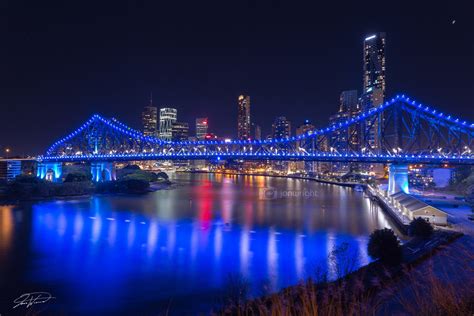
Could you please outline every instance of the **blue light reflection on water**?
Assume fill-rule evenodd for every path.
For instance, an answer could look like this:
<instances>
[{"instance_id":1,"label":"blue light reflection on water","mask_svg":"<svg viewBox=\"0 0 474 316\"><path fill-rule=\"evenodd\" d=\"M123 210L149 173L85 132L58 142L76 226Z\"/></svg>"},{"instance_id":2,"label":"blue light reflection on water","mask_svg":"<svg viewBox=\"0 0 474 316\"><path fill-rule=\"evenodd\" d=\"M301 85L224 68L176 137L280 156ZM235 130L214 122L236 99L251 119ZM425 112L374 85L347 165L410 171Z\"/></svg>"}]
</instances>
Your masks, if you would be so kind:
<instances>
[{"instance_id":1,"label":"blue light reflection on water","mask_svg":"<svg viewBox=\"0 0 474 316\"><path fill-rule=\"evenodd\" d=\"M311 268L307 263L320 265L324 269L329 268L329 277L334 277L335 273L327 262L329 251L344 242L360 247L358 255L363 263L368 261L365 250L366 238L355 240L350 236L321 232L309 235L288 231L277 231L273 228L249 229L237 226L229 227L217 220L203 226L201 222L184 220L179 222L160 221L141 216L98 209L92 214L77 210L74 205L63 203L58 209L57 205L53 208L50 203L36 205L33 212L34 250L45 256L45 260L30 278L47 283L56 280L71 280L78 291L78 297L86 303L100 304L106 301L116 301L118 297L130 296L130 290L127 286L127 276L139 274L148 279L149 290L163 289L163 299L190 293L201 288L220 288L229 274L238 273L252 282L254 293L258 293L262 284L270 285L270 291L293 284L297 280L302 279ZM101 293L100 299L96 301L97 293ZM50 259L55 256L55 263Z\"/></svg>"},{"instance_id":2,"label":"blue light reflection on water","mask_svg":"<svg viewBox=\"0 0 474 316\"><path fill-rule=\"evenodd\" d=\"M163 312L171 303L172 311L205 311L219 299L230 275L241 275L250 282L252 295L259 295L264 289L274 291L312 275L317 267L328 272L330 277L335 277L337 272L330 258L331 251L344 243L348 244L356 267L370 262L366 252L367 234L366 230L387 225L383 216L368 208L361 210L364 220L372 220L370 227L354 229L360 224L354 224L349 210L332 209L330 204L327 209L305 210L309 201L269 201L265 203L244 197L240 199L234 196L250 185L220 180L218 189L215 183L200 180L199 185L160 192L144 197L95 197L89 200L45 202L31 205L31 252L35 255L21 276L23 280L45 285L58 299L53 308L57 310L67 310L73 313L131 312L139 308L149 311ZM295 225L274 224L276 214L298 219ZM149 205L150 201L145 199L159 199L151 210L143 211L141 204ZM181 190L190 190L184 193L193 199L178 199L172 196ZM341 227L330 227L333 215L341 219ZM280 203L296 203L302 210L294 209ZM270 204L276 213L269 213L266 204ZM367 202L356 196L362 206ZM298 187L298 183L290 183L289 187ZM338 202L347 203L339 195ZM312 223L326 225L326 229Z\"/></svg>"}]
</instances>

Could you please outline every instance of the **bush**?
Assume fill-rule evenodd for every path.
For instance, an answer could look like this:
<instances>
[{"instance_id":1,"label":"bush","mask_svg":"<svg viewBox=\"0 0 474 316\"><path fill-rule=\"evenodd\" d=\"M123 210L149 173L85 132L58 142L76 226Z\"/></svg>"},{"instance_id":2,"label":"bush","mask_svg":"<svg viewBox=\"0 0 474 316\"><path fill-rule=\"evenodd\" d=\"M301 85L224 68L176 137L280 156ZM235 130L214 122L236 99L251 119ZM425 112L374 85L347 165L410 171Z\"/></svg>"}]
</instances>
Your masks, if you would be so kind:
<instances>
[{"instance_id":1,"label":"bush","mask_svg":"<svg viewBox=\"0 0 474 316\"><path fill-rule=\"evenodd\" d=\"M153 172L149 171L141 170L139 166L135 165L129 165L125 167L117 170L117 179L120 180L141 180L150 182L154 182L158 180L158 176Z\"/></svg>"},{"instance_id":2,"label":"bush","mask_svg":"<svg viewBox=\"0 0 474 316\"><path fill-rule=\"evenodd\" d=\"M6 198L13 199L27 200L34 199L51 198L61 196L74 196L90 194L93 187L89 181L62 183L56 183L50 182L31 176L17 176L13 182L8 183L6 190Z\"/></svg>"},{"instance_id":3,"label":"bush","mask_svg":"<svg viewBox=\"0 0 474 316\"><path fill-rule=\"evenodd\" d=\"M129 179L125 180L119 181L119 187L121 191L121 192L125 193L140 194L148 192L149 186L150 186L149 181L136 179Z\"/></svg>"},{"instance_id":4,"label":"bush","mask_svg":"<svg viewBox=\"0 0 474 316\"><path fill-rule=\"evenodd\" d=\"M25 183L34 184L41 183L45 183L46 181L35 176L31 175L17 175L12 183Z\"/></svg>"},{"instance_id":5,"label":"bush","mask_svg":"<svg viewBox=\"0 0 474 316\"><path fill-rule=\"evenodd\" d=\"M400 263L402 254L400 243L394 232L390 229L384 228L385 229L376 230L370 235L370 239L368 245L368 253L372 258L377 259L386 264L393 265Z\"/></svg>"},{"instance_id":6,"label":"bush","mask_svg":"<svg viewBox=\"0 0 474 316\"><path fill-rule=\"evenodd\" d=\"M55 184L55 195L60 196L75 196L86 195L91 193L93 188L92 184L88 181L83 181L79 182L71 182L59 184Z\"/></svg>"},{"instance_id":7,"label":"bush","mask_svg":"<svg viewBox=\"0 0 474 316\"><path fill-rule=\"evenodd\" d=\"M157 175L158 178L161 178L167 180L169 179L169 176L164 172L158 172Z\"/></svg>"},{"instance_id":8,"label":"bush","mask_svg":"<svg viewBox=\"0 0 474 316\"><path fill-rule=\"evenodd\" d=\"M134 171L136 172L129 173L122 177L122 180L138 180L150 182L154 182L158 180L158 178L155 173L146 171L138 170L139 171Z\"/></svg>"},{"instance_id":9,"label":"bush","mask_svg":"<svg viewBox=\"0 0 474 316\"><path fill-rule=\"evenodd\" d=\"M149 186L149 182L145 180L135 179L120 179L122 180L101 182L96 184L96 192L101 193L121 193L136 194L140 194L148 192Z\"/></svg>"},{"instance_id":10,"label":"bush","mask_svg":"<svg viewBox=\"0 0 474 316\"><path fill-rule=\"evenodd\" d=\"M92 174L88 173L90 174L79 173L75 172L76 173L71 173L67 174L66 178L65 178L64 182L80 182L91 181L92 179Z\"/></svg>"},{"instance_id":11,"label":"bush","mask_svg":"<svg viewBox=\"0 0 474 316\"><path fill-rule=\"evenodd\" d=\"M141 168L137 165L132 165L130 164L126 166L122 169L127 170L141 170Z\"/></svg>"},{"instance_id":12,"label":"bush","mask_svg":"<svg viewBox=\"0 0 474 316\"><path fill-rule=\"evenodd\" d=\"M420 217L414 219L410 222L409 229L410 234L417 237L427 238L431 236L433 232L433 228L431 224L427 221L424 219Z\"/></svg>"}]
</instances>

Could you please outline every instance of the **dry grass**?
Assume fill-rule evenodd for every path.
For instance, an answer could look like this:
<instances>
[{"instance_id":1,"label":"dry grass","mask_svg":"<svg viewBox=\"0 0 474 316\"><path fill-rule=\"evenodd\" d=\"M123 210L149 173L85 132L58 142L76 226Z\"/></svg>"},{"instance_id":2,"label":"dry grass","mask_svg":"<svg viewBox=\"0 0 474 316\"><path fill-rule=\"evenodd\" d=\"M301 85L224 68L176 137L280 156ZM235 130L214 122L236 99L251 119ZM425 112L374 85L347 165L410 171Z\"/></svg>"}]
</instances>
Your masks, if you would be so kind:
<instances>
[{"instance_id":1,"label":"dry grass","mask_svg":"<svg viewBox=\"0 0 474 316\"><path fill-rule=\"evenodd\" d=\"M468 246L457 245L450 249L447 248L440 252L433 258L413 269L404 271L404 275L401 280L403 285L395 284L389 288L394 296L396 301L403 312L407 315L428 315L432 316L441 315L474 315L474 256L472 245Z\"/></svg>"},{"instance_id":2,"label":"dry grass","mask_svg":"<svg viewBox=\"0 0 474 316\"><path fill-rule=\"evenodd\" d=\"M405 268L393 275L393 270L381 268L376 273L367 269L362 269L346 278L333 282L327 282L326 275L321 275L308 281L275 294L248 301L240 300L236 303L230 304L218 314L246 316L251 315L267 315L282 316L299 315L303 316L316 315L427 315L431 316L442 315L474 315L474 255L471 247L463 247L458 243L454 249L448 247L438 253L433 257L410 268Z\"/></svg>"}]
</instances>

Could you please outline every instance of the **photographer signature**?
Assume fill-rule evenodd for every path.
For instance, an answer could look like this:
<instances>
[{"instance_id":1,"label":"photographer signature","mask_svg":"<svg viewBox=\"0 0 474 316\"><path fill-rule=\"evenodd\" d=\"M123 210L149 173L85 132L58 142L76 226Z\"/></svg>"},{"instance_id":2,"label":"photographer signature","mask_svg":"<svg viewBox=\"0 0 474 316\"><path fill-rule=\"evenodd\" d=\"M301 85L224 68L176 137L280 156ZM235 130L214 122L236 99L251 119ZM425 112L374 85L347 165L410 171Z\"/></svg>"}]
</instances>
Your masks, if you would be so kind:
<instances>
[{"instance_id":1,"label":"photographer signature","mask_svg":"<svg viewBox=\"0 0 474 316\"><path fill-rule=\"evenodd\" d=\"M15 299L13 303L16 304L13 308L14 309L25 304L27 309L28 308L36 304L42 304L47 302L50 300L55 298L50 293L46 292L33 292L31 293L26 293Z\"/></svg>"}]
</instances>

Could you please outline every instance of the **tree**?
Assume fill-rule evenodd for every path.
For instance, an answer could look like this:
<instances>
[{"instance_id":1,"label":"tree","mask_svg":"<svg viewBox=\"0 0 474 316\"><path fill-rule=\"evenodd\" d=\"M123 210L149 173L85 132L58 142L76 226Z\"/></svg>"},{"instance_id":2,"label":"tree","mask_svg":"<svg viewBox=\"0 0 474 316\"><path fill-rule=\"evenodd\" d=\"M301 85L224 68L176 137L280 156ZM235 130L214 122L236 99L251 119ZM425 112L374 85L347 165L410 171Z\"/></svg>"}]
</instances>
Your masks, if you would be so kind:
<instances>
[{"instance_id":1,"label":"tree","mask_svg":"<svg viewBox=\"0 0 474 316\"><path fill-rule=\"evenodd\" d=\"M409 225L409 230L411 234L417 237L427 238L431 236L433 232L433 228L431 224L429 222L424 219L420 217L419 217L412 220Z\"/></svg>"},{"instance_id":2,"label":"tree","mask_svg":"<svg viewBox=\"0 0 474 316\"><path fill-rule=\"evenodd\" d=\"M370 235L370 239L368 245L368 253L372 258L377 259L386 264L393 265L397 264L401 261L402 253L400 243L394 232L390 229L385 228L383 229L376 230Z\"/></svg>"},{"instance_id":3,"label":"tree","mask_svg":"<svg viewBox=\"0 0 474 316\"><path fill-rule=\"evenodd\" d=\"M78 182L91 181L92 179L92 174L86 174L77 172L75 173L71 173L67 174L66 178L65 178L64 182Z\"/></svg>"},{"instance_id":4,"label":"tree","mask_svg":"<svg viewBox=\"0 0 474 316\"><path fill-rule=\"evenodd\" d=\"M166 180L170 179L169 178L169 176L164 172L158 172L157 175L158 178L162 178Z\"/></svg>"},{"instance_id":5,"label":"tree","mask_svg":"<svg viewBox=\"0 0 474 316\"><path fill-rule=\"evenodd\" d=\"M141 170L140 166L131 164L130 164L126 166L122 169L129 170Z\"/></svg>"}]
</instances>

